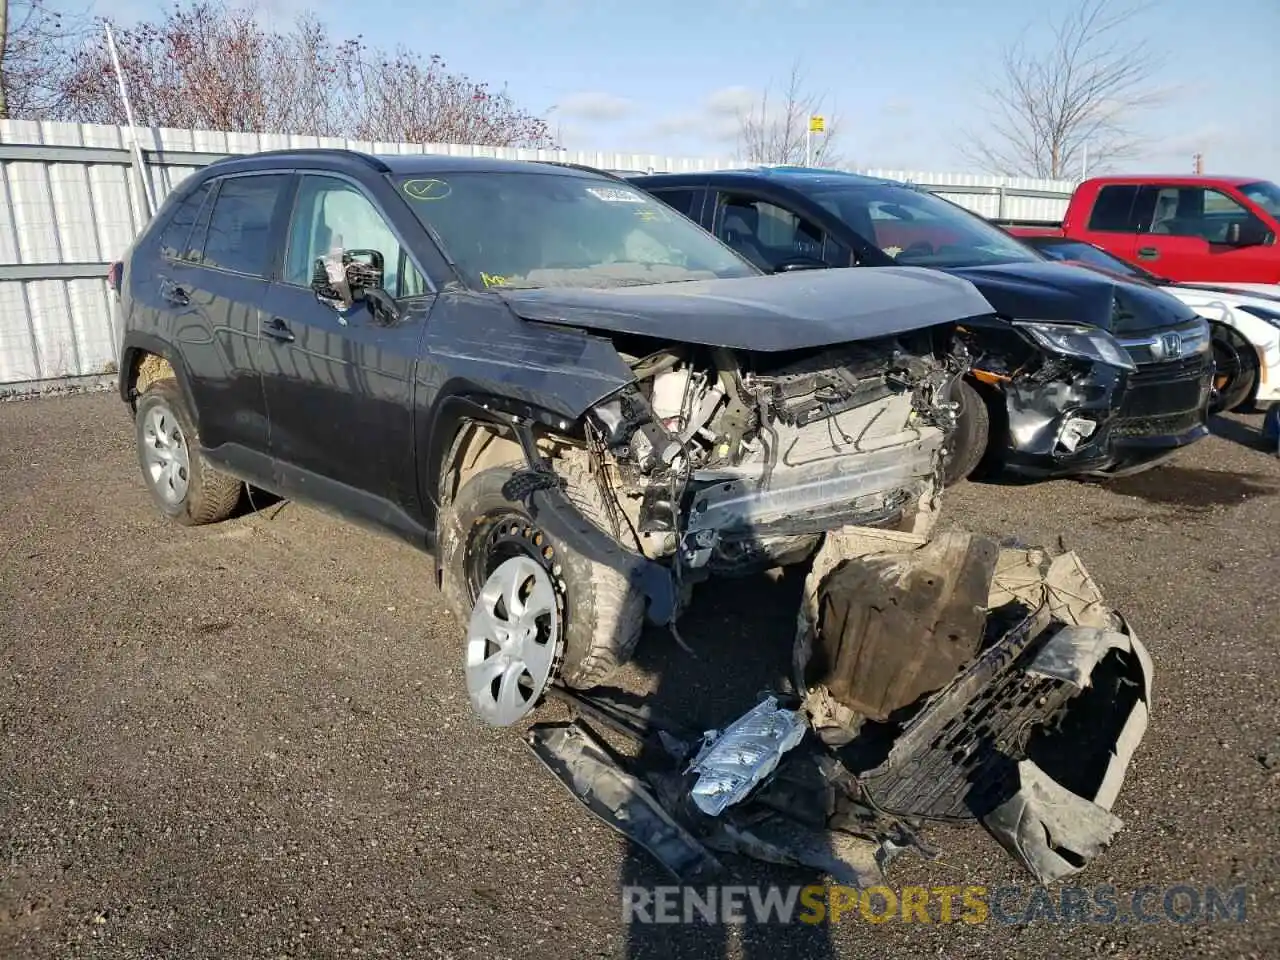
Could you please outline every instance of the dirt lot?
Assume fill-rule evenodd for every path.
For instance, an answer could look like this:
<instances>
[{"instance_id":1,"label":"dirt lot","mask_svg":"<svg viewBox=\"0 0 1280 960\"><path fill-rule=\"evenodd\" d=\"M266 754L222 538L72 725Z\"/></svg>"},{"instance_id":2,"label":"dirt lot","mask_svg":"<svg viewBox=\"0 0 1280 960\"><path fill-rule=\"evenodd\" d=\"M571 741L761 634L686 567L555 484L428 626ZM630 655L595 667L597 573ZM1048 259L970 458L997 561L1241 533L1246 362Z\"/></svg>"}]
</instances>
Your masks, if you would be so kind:
<instances>
[{"instance_id":1,"label":"dirt lot","mask_svg":"<svg viewBox=\"0 0 1280 960\"><path fill-rule=\"evenodd\" d=\"M1081 885L1114 884L1121 898L1146 884L1248 885L1246 923L871 925L857 918L834 927L626 927L621 918L619 883L665 884L663 874L587 815L527 753L515 731L485 729L470 717L460 670L460 632L440 606L424 558L407 547L287 502L197 531L162 523L139 479L124 409L112 396L0 403L0 955L6 958L370 956L601 957L1047 956L1280 957L1280 724L1275 711L1280 682L1280 461L1250 446L1261 418L1236 418L1166 467L1105 489L1064 481L1028 487L962 485L949 498L947 522L1074 548L1148 645L1156 664L1156 715L1116 809L1127 825L1113 848L1077 879ZM682 632L700 658L694 661L664 634L650 635L627 683L652 689L666 708L714 724L737 714L785 663L797 588L794 578L717 587L703 595ZM932 863L905 854L891 869L891 884L1029 884L1027 876L978 829L930 829L945 855ZM741 882L805 883L813 878L741 863Z\"/></svg>"}]
</instances>

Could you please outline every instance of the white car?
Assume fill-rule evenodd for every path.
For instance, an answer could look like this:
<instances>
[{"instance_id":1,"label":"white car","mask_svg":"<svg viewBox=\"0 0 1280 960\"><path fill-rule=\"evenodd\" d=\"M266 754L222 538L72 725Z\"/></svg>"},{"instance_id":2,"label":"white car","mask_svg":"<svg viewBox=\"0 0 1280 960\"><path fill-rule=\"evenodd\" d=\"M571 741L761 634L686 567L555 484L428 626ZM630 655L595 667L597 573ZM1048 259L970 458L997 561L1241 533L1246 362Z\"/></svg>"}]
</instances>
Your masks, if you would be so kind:
<instances>
[{"instance_id":1,"label":"white car","mask_svg":"<svg viewBox=\"0 0 1280 960\"><path fill-rule=\"evenodd\" d=\"M1280 284L1200 282L1175 282L1153 274L1095 245L1077 239L1051 236L1026 236L1018 238L1048 257L1140 279L1157 286L1192 307L1213 324L1215 358L1218 368L1214 384L1219 394L1213 409L1230 410L1280 403Z\"/></svg>"}]
</instances>

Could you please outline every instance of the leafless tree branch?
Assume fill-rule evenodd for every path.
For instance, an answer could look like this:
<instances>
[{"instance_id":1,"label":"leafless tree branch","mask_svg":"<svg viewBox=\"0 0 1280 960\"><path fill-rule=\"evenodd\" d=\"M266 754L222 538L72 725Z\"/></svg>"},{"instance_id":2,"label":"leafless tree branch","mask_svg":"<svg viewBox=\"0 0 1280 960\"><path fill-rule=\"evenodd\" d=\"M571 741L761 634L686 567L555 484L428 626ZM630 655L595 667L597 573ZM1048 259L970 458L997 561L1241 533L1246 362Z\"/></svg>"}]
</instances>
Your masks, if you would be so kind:
<instances>
[{"instance_id":1,"label":"leafless tree branch","mask_svg":"<svg viewBox=\"0 0 1280 960\"><path fill-rule=\"evenodd\" d=\"M823 114L828 99L826 94L808 90L800 64L797 60L791 67L787 79L779 91L769 84L756 102L738 114L738 149L742 158L755 163L804 164L809 117ZM811 161L814 165L837 166L840 161L835 149L839 131L838 117L828 114L825 118L826 133L813 135L811 146L812 156Z\"/></svg>"},{"instance_id":2,"label":"leafless tree branch","mask_svg":"<svg viewBox=\"0 0 1280 960\"><path fill-rule=\"evenodd\" d=\"M1134 41L1124 28L1135 23L1149 6L1118 6L1111 0L1079 0L1077 6L1058 20L1052 22L1045 42L1032 43L1025 33L1002 54L998 80L986 90L986 132L972 137L964 151L967 157L995 173L1068 180L1078 174L1087 157L1089 170L1099 171L1135 155L1143 144L1135 123L1140 113L1164 100L1152 82L1164 59L1146 40Z\"/></svg>"},{"instance_id":3,"label":"leafless tree branch","mask_svg":"<svg viewBox=\"0 0 1280 960\"><path fill-rule=\"evenodd\" d=\"M259 133L292 133L380 141L554 147L545 120L521 108L508 93L448 69L440 56L423 57L404 48L391 52L368 46L361 37L338 42L315 16L303 13L287 31L266 30L252 8L232 7L223 0L198 0L175 4L154 21L127 26L112 24L123 72L138 122L159 126ZM120 125L126 120L100 22L96 22L59 76L56 100L46 112L49 118Z\"/></svg>"}]
</instances>

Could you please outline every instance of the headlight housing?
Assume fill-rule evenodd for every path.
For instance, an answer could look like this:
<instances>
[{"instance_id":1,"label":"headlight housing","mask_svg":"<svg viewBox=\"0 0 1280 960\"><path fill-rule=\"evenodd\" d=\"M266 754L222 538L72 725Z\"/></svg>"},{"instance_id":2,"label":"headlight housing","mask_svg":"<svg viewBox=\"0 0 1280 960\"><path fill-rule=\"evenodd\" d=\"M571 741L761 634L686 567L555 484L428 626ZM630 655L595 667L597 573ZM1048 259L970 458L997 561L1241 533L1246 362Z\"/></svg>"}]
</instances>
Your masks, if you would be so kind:
<instances>
[{"instance_id":1,"label":"headlight housing","mask_svg":"<svg viewBox=\"0 0 1280 960\"><path fill-rule=\"evenodd\" d=\"M1052 353L1079 357L1104 363L1127 370L1136 370L1136 364L1117 340L1104 330L1088 325L1031 321L1014 321L1014 325L1025 333L1042 348Z\"/></svg>"},{"instance_id":2,"label":"headlight housing","mask_svg":"<svg viewBox=\"0 0 1280 960\"><path fill-rule=\"evenodd\" d=\"M1234 309L1247 313L1261 320L1280 330L1280 310L1277 310L1259 306L1251 305L1238 305Z\"/></svg>"}]
</instances>

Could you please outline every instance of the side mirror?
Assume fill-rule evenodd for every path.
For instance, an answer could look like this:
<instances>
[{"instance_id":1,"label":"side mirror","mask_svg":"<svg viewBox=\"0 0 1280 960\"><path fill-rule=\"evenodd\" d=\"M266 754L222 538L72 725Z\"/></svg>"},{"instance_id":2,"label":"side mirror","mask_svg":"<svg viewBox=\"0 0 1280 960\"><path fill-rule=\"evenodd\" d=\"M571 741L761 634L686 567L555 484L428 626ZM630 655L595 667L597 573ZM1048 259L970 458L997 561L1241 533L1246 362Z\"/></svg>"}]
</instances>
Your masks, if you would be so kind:
<instances>
[{"instance_id":1,"label":"side mirror","mask_svg":"<svg viewBox=\"0 0 1280 960\"><path fill-rule=\"evenodd\" d=\"M1267 245L1274 242L1274 236L1260 220L1252 218L1243 222L1232 222L1227 229L1225 243L1232 246L1248 246Z\"/></svg>"},{"instance_id":2,"label":"side mirror","mask_svg":"<svg viewBox=\"0 0 1280 960\"><path fill-rule=\"evenodd\" d=\"M344 250L336 247L327 257L315 260L311 286L318 300L340 311L348 310L358 302L366 302L376 321L383 323L397 323L401 315L394 298L383 289L384 259L379 251L371 249Z\"/></svg>"}]
</instances>

